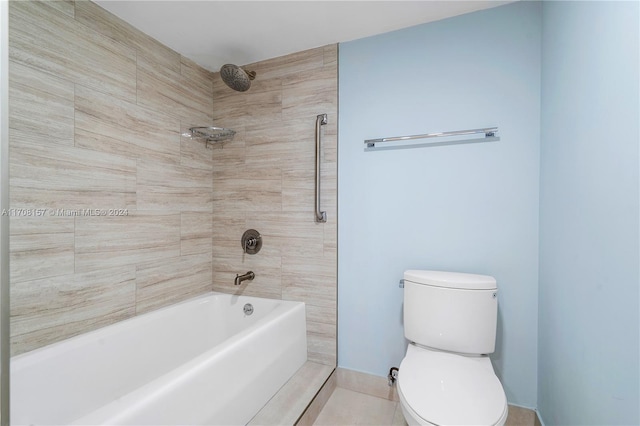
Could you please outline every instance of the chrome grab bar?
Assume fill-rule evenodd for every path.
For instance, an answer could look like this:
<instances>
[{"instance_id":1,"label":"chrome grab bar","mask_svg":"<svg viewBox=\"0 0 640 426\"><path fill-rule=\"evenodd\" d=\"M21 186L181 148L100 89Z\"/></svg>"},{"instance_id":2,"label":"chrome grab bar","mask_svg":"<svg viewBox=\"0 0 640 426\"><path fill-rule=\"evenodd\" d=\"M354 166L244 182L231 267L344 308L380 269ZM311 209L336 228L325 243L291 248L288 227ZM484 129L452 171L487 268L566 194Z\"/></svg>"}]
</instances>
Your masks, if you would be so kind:
<instances>
[{"instance_id":1,"label":"chrome grab bar","mask_svg":"<svg viewBox=\"0 0 640 426\"><path fill-rule=\"evenodd\" d=\"M326 211L320 211L320 176L321 172L320 168L321 152L321 126L327 124L327 114L322 114L318 115L317 114L315 131L316 153L315 157L316 163L315 186L315 221L318 222L323 223L327 221Z\"/></svg>"}]
</instances>

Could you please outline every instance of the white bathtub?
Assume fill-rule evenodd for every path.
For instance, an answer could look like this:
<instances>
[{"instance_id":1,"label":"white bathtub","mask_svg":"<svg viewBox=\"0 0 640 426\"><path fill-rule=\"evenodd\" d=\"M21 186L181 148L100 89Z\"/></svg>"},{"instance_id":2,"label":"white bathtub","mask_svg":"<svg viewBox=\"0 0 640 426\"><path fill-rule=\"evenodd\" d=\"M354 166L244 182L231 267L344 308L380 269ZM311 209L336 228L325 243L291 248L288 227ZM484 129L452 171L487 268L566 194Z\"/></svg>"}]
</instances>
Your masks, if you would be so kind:
<instances>
[{"instance_id":1,"label":"white bathtub","mask_svg":"<svg viewBox=\"0 0 640 426\"><path fill-rule=\"evenodd\" d=\"M239 425L247 423L307 359L306 332L304 303L210 293L202 296L14 357L11 362L11 425ZM255 313L246 316L242 309L247 302L253 305Z\"/></svg>"}]
</instances>

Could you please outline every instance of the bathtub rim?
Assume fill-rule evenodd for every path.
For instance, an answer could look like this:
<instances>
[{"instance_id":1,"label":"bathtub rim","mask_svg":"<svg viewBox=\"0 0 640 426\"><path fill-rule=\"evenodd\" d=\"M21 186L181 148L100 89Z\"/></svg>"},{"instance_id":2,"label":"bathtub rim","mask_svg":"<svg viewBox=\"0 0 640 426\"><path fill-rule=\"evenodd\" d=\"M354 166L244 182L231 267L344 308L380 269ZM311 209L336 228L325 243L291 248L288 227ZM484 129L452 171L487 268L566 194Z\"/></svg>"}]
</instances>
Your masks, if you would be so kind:
<instances>
[{"instance_id":1,"label":"bathtub rim","mask_svg":"<svg viewBox=\"0 0 640 426\"><path fill-rule=\"evenodd\" d=\"M304 302L265 298L232 294L214 291L211 291L165 306L130 317L114 323L105 325L90 331L73 336L67 338L26 352L15 355L10 358L10 364L13 369L14 363L30 365L31 363L24 360L26 358L33 358L32 362L41 361L45 360L50 356L49 352L53 351L60 346L69 346L63 351L66 352L90 342L95 335L100 333L108 335L116 334L119 329L127 327L132 321L151 321L153 317L173 310L177 310L182 306L186 304L198 302L200 299L204 300L214 296L223 296L231 298L242 298L249 303L253 300L265 300L272 301L277 304L291 305L302 304L306 306ZM262 320L246 329L241 330L240 334L262 322ZM274 312L272 311L263 318L264 320ZM277 306L274 310L278 310Z\"/></svg>"}]
</instances>

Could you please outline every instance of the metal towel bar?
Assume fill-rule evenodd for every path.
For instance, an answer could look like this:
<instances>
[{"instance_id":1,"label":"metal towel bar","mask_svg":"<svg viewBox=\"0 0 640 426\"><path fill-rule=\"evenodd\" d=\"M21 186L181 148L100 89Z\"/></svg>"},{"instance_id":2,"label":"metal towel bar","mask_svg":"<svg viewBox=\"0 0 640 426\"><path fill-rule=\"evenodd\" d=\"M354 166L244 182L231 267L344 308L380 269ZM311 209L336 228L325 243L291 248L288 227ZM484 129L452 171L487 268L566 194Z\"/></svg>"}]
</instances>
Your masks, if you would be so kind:
<instances>
[{"instance_id":1,"label":"metal towel bar","mask_svg":"<svg viewBox=\"0 0 640 426\"><path fill-rule=\"evenodd\" d=\"M479 135L479 138L469 139L464 139L463 141L467 140L471 141L475 140L480 141L500 140L496 135L498 131L498 127L492 127L488 128L474 129L466 130L432 133L406 136L390 137L374 139L370 139L363 141L366 145L366 149L377 149L375 148L390 149L386 147L379 148L375 145L379 143L390 142L407 141L416 139L439 138L443 138L459 136L470 136ZM419 147L424 146L427 144L415 144L407 147Z\"/></svg>"},{"instance_id":2,"label":"metal towel bar","mask_svg":"<svg viewBox=\"0 0 640 426\"><path fill-rule=\"evenodd\" d=\"M327 221L326 211L320 211L320 182L321 172L320 168L321 156L321 126L327 124L327 114L319 114L316 119L315 133L316 151L315 158L316 162L315 179L315 221L318 222L323 223Z\"/></svg>"}]
</instances>

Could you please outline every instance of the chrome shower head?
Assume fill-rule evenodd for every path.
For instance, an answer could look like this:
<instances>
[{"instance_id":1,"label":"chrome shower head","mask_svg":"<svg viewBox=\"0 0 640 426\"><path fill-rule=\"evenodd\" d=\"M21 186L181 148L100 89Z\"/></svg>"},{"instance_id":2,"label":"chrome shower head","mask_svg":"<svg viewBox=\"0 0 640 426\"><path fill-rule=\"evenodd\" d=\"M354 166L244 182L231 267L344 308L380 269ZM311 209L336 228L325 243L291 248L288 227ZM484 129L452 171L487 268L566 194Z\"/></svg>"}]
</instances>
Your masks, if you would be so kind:
<instances>
[{"instance_id":1,"label":"chrome shower head","mask_svg":"<svg viewBox=\"0 0 640 426\"><path fill-rule=\"evenodd\" d=\"M246 71L237 65L229 64L224 64L220 70L220 75L225 84L232 89L241 92L247 91L251 85L251 81L255 79L256 73L253 71Z\"/></svg>"}]
</instances>

